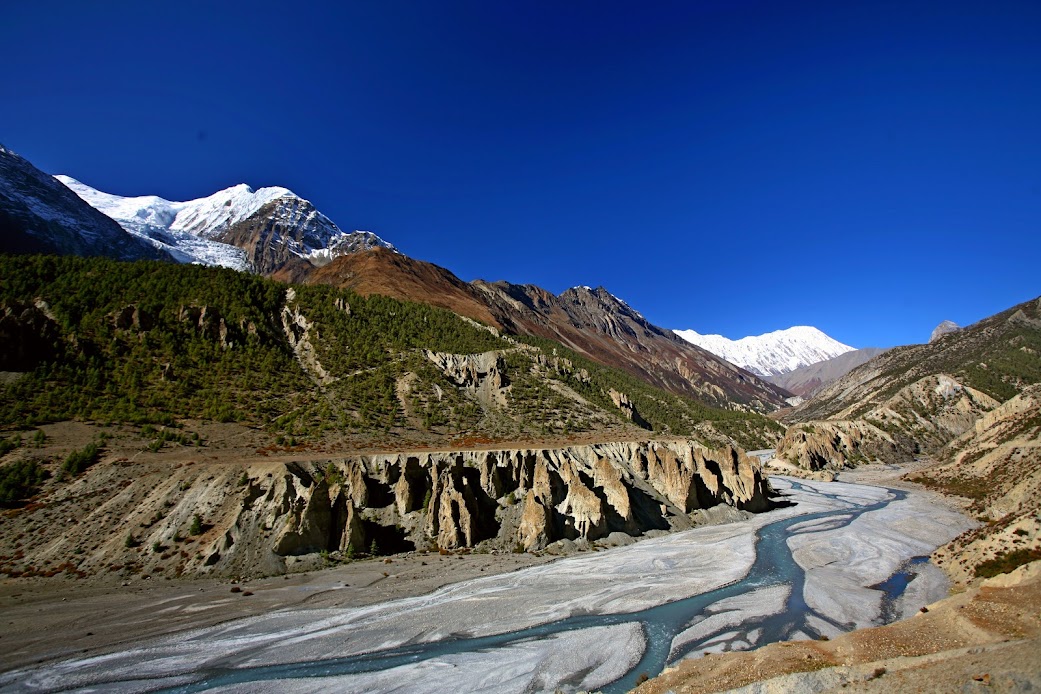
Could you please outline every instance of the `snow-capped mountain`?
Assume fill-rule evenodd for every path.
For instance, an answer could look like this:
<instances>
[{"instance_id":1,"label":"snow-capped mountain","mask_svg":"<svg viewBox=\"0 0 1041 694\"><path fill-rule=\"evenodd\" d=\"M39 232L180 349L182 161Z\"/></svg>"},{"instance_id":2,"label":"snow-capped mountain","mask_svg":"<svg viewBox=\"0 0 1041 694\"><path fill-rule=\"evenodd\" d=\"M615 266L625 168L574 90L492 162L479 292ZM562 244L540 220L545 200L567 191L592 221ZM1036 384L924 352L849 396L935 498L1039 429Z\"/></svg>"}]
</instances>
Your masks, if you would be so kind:
<instances>
[{"instance_id":1,"label":"snow-capped mountain","mask_svg":"<svg viewBox=\"0 0 1041 694\"><path fill-rule=\"evenodd\" d=\"M156 196L124 197L99 191L68 176L58 175L57 179L90 205L118 222L126 231L168 252L179 261L216 265L269 274L297 257L319 267L340 255L374 247L394 248L371 232L344 232L308 201L281 187L266 187L255 190L242 183L200 199L179 202L167 200Z\"/></svg>"},{"instance_id":2,"label":"snow-capped mountain","mask_svg":"<svg viewBox=\"0 0 1041 694\"><path fill-rule=\"evenodd\" d=\"M772 376L786 373L800 367L823 361L854 350L854 348L836 341L816 328L808 326L795 326L788 329L732 340L720 335L703 335L691 330L674 330L676 334L684 339L737 365L761 376Z\"/></svg>"},{"instance_id":3,"label":"snow-capped mountain","mask_svg":"<svg viewBox=\"0 0 1041 694\"><path fill-rule=\"evenodd\" d=\"M106 256L123 260L148 259L171 259L167 255L129 234L111 219L85 203L67 188L17 154L0 145L0 251Z\"/></svg>"}]
</instances>

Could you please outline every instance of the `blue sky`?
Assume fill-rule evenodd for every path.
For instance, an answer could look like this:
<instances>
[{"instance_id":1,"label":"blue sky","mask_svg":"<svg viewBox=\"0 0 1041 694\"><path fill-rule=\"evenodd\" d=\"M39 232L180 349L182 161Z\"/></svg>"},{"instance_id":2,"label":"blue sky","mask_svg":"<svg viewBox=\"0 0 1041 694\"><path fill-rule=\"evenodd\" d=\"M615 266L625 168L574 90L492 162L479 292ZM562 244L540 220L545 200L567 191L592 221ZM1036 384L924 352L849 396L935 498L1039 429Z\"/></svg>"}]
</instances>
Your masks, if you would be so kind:
<instances>
[{"instance_id":1,"label":"blue sky","mask_svg":"<svg viewBox=\"0 0 1041 694\"><path fill-rule=\"evenodd\" d=\"M371 229L411 256L444 265L466 280L479 278L538 284L556 293L576 284L603 285L660 325L738 337L808 323L855 347L922 342L941 319L967 324L1041 293L1041 2L580 2L376 2L363 3L156 3L14 2L2 9L0 141L50 173L66 173L106 192L188 200L236 183L286 186L312 201L343 228Z\"/></svg>"}]
</instances>

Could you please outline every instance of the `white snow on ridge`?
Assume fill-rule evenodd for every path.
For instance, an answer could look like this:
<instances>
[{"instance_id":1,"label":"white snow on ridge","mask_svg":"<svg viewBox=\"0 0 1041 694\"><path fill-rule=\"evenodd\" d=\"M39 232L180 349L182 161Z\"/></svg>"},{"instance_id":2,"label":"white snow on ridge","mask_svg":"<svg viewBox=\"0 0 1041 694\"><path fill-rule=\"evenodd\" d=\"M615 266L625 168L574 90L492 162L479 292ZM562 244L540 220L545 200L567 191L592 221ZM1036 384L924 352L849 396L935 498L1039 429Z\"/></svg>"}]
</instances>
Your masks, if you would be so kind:
<instances>
[{"instance_id":1,"label":"white snow on ridge","mask_svg":"<svg viewBox=\"0 0 1041 694\"><path fill-rule=\"evenodd\" d=\"M736 365L762 376L769 376L783 374L800 367L826 360L856 349L835 340L816 328L809 326L796 326L760 335L731 340L721 335L702 335L693 330L674 330L678 336Z\"/></svg>"},{"instance_id":2,"label":"white snow on ridge","mask_svg":"<svg viewBox=\"0 0 1041 694\"><path fill-rule=\"evenodd\" d=\"M155 196L125 197L102 192L63 174L56 178L90 205L115 220L128 232L169 253L180 262L222 266L244 271L251 269L244 249L218 240L230 227L255 215L267 204L280 201L273 215L301 233L301 240L288 236L281 239L290 252L320 266L341 255L376 247L394 248L371 232L345 233L310 203L282 187L267 187L254 190L246 184L240 184L199 199L181 202L168 200Z\"/></svg>"},{"instance_id":3,"label":"white snow on ridge","mask_svg":"<svg viewBox=\"0 0 1041 694\"><path fill-rule=\"evenodd\" d=\"M207 197L178 204L182 206L170 229L187 231L202 236L214 238L230 226L250 217L266 204L282 197L297 197L287 189L280 187L261 188L255 191L246 184L239 184Z\"/></svg>"},{"instance_id":4,"label":"white snow on ridge","mask_svg":"<svg viewBox=\"0 0 1041 694\"><path fill-rule=\"evenodd\" d=\"M250 267L244 250L229 244L211 240L187 230L174 228L179 214L185 210L194 202L172 202L156 196L125 197L109 194L95 189L67 176L57 175L56 179L65 185L91 206L118 222L127 232L170 254L177 262L221 266L243 271Z\"/></svg>"}]
</instances>

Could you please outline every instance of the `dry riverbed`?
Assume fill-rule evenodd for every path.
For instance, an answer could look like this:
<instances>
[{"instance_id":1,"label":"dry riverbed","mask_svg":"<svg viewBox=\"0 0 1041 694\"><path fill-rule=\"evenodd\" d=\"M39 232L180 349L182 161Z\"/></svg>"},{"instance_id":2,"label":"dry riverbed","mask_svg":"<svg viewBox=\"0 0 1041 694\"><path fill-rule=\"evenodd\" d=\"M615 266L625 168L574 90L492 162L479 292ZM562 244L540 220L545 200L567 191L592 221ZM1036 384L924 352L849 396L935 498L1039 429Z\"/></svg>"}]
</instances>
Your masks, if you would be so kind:
<instances>
[{"instance_id":1,"label":"dry riverbed","mask_svg":"<svg viewBox=\"0 0 1041 694\"><path fill-rule=\"evenodd\" d=\"M862 629L825 641L804 640L775 643L753 651L716 654L684 660L638 688L639 694L737 692L744 694L768 694L790 692L1017 692L1041 689L1041 562L1034 562L1008 574L978 581L946 598L936 601L911 617L883 627ZM969 506L966 499L944 496L899 478L930 466L928 460L902 465L866 465L839 475L841 481L906 489L949 509L963 511Z\"/></svg>"},{"instance_id":2,"label":"dry riverbed","mask_svg":"<svg viewBox=\"0 0 1041 694\"><path fill-rule=\"evenodd\" d=\"M211 625L286 608L358 607L431 592L448 584L549 562L554 556L526 554L440 554L432 552L358 561L318 571L232 583L227 580L147 579L139 577L126 582L87 583L62 577L2 579L0 585L0 670L4 671L76 655L98 654L135 644L149 637Z\"/></svg>"},{"instance_id":3,"label":"dry riverbed","mask_svg":"<svg viewBox=\"0 0 1041 694\"><path fill-rule=\"evenodd\" d=\"M729 586L705 608L693 608L697 625L684 616L662 615L666 649L697 645L700 651L754 645L773 614L784 615L782 588L763 616L756 599L765 584L737 585L756 558L753 536L764 525L789 518L798 538L791 554L806 576L806 599L812 610L797 629L833 634L828 623L873 624L879 600L844 602L848 589L862 590L891 574L902 563L955 535L962 518L948 509L913 502L872 487L777 480L797 504L733 523L678 533L603 552L589 552L551 564L531 555L417 555L384 563L372 560L308 575L250 581L244 585L169 581L169 587L140 579L111 595L89 593L61 602L60 593L2 597L21 630L8 648L0 686L54 690L107 684L135 688L170 686L228 673L248 678L218 681L251 691L305 690L326 687L367 691L394 684L408 691L463 690L512 691L597 689L628 671L634 680L641 654L653 652L651 637L639 627L642 611L685 598ZM329 659L353 660L374 649L392 651L403 646L424 649L424 659L388 662L383 672L325 671ZM562 630L549 627L524 637L525 630L577 618L581 621ZM835 521L798 519L807 513L835 511ZM441 649L444 637L464 634L458 648ZM489 648L480 639L505 632L511 636ZM525 563L542 564L499 576L490 575ZM38 636L31 633L36 616L45 620ZM301 666L319 676L296 679ZM470 576L479 579L444 585Z\"/></svg>"}]
</instances>

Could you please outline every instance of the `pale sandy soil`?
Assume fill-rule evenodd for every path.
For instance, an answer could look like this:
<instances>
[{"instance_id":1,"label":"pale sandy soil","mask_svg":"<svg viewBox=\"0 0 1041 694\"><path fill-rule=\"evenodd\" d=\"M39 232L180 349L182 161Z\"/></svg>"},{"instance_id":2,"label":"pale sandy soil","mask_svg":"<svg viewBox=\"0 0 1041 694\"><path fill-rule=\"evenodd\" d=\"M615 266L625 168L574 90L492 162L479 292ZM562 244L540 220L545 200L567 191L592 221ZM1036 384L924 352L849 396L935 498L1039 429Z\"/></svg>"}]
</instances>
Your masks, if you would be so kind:
<instances>
[{"instance_id":1,"label":"pale sandy soil","mask_svg":"<svg viewBox=\"0 0 1041 694\"><path fill-rule=\"evenodd\" d=\"M778 642L750 652L717 654L686 660L636 689L641 694L686 694L735 691L744 693L821 692L1017 692L1041 689L1041 562L1035 562L1007 575L973 583L969 588L940 601L915 616L887 626L854 631L829 641ZM869 465L839 475L842 481L909 489L955 509L965 510L968 500L934 493L899 479L900 475L929 466L929 460L899 466Z\"/></svg>"},{"instance_id":2,"label":"pale sandy soil","mask_svg":"<svg viewBox=\"0 0 1041 694\"><path fill-rule=\"evenodd\" d=\"M388 563L380 559L363 560L319 571L236 583L206 579L133 579L127 584L90 584L60 577L0 580L0 671L87 653L104 653L150 637L292 607L349 607L366 605L408 596L423 595L445 585L472 578L506 572L551 561L553 557L524 554L465 554L412 553L393 557Z\"/></svg>"},{"instance_id":3,"label":"pale sandy soil","mask_svg":"<svg viewBox=\"0 0 1041 694\"><path fill-rule=\"evenodd\" d=\"M1036 562L1010 575L996 578L927 607L928 611L888 626L855 631L830 641L779 642L751 652L707 656L685 661L638 688L639 694L689 694L738 690L743 692L868 691L903 692L932 692L977 691L1018 692L1041 688L1041 563Z\"/></svg>"}]
</instances>

